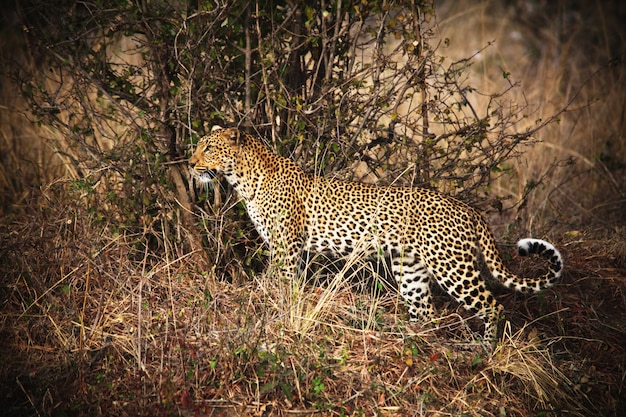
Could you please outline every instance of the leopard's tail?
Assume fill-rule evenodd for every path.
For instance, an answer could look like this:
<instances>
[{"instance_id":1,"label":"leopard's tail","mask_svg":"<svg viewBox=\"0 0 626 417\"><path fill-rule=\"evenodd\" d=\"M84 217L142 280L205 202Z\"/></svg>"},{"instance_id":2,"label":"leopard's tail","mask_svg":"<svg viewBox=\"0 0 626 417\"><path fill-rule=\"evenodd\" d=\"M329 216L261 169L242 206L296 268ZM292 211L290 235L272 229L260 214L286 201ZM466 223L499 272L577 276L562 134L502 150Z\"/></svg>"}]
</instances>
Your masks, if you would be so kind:
<instances>
[{"instance_id":1,"label":"leopard's tail","mask_svg":"<svg viewBox=\"0 0 626 417\"><path fill-rule=\"evenodd\" d=\"M517 242L517 248L520 256L524 256L535 254L546 258L549 262L547 270L542 276L533 278L520 277L510 272L503 263L495 247L495 240L490 232L487 232L488 240L491 240L493 244L481 245L484 260L488 267L493 277L499 281L505 286L512 289L523 292L536 292L552 286L557 282L561 275L563 268L563 261L560 252L550 243L540 239L528 238L522 239Z\"/></svg>"}]
</instances>

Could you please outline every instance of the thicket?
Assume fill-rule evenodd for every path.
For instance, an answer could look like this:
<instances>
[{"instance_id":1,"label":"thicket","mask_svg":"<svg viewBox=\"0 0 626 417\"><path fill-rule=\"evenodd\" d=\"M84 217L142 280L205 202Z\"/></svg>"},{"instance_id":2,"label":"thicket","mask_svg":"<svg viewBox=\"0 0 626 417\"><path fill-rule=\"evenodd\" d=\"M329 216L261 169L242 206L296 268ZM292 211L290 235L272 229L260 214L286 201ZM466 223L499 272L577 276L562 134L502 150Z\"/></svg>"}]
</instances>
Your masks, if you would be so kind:
<instances>
[{"instance_id":1,"label":"thicket","mask_svg":"<svg viewBox=\"0 0 626 417\"><path fill-rule=\"evenodd\" d=\"M503 70L494 92L478 92L469 79L472 56L453 62L444 62L448 40L435 37L434 5L430 1L370 2L364 1L299 3L290 1L230 2L75 3L33 1L19 4L19 15L26 30L27 47L35 62L8 62L9 73L27 102L31 120L53 132L46 142L74 182L73 187L89 195L93 207L115 227L144 235L146 246L164 248L169 244L194 251L207 247L196 227L198 212L185 161L199 137L216 125L239 125L267 139L269 146L315 173L387 184L404 184L433 187L475 204L484 201L499 210L521 203L518 199L502 203L508 196L486 196L489 181L505 173L520 144L538 140L537 133L559 115L534 119L532 106L514 101L508 93L517 86L511 74ZM226 229L227 241L242 228L236 215ZM216 262L214 248L208 248L209 261ZM538 178L526 184L531 191Z\"/></svg>"}]
</instances>

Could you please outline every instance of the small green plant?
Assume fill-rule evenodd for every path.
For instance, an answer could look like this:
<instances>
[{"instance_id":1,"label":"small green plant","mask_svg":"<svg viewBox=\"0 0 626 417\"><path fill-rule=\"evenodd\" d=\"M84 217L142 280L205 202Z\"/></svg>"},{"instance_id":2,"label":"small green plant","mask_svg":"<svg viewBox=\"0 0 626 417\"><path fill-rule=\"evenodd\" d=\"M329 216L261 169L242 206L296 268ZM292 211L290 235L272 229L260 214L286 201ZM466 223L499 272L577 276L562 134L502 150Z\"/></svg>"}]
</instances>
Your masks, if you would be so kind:
<instances>
[{"instance_id":1,"label":"small green plant","mask_svg":"<svg viewBox=\"0 0 626 417\"><path fill-rule=\"evenodd\" d=\"M321 394L324 390L325 388L323 376L319 375L315 377L314 377L312 381L312 392L317 395Z\"/></svg>"}]
</instances>

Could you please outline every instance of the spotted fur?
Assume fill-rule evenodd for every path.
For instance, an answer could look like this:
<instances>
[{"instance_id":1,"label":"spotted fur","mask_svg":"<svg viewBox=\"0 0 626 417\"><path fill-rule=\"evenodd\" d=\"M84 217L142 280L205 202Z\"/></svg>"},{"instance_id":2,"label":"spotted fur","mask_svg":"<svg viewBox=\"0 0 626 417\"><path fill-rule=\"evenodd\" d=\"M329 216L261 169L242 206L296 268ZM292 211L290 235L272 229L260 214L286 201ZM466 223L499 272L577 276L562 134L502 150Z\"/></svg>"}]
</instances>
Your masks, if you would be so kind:
<instances>
[{"instance_id":1,"label":"spotted fur","mask_svg":"<svg viewBox=\"0 0 626 417\"><path fill-rule=\"evenodd\" d=\"M403 187L386 187L331 179L308 174L290 160L272 153L257 139L234 128L217 130L201 139L189 162L200 181L210 181L213 173L221 173L246 203L247 211L258 232L269 245L271 256L278 260L285 275L289 277L296 276L302 250L312 250L337 256L347 256L356 247L369 247L372 254L381 253L390 259L391 268L402 296L408 305L411 322L420 318L428 321L434 318L429 284L434 281L466 308L481 317L485 323L485 339L495 339L502 307L486 287L480 273L479 260L483 260L493 277L508 287L523 292L539 291L554 284L562 273L562 256L552 244L538 239L523 239L518 242L519 255L539 254L550 260L547 272L538 278L522 278L510 272L500 258L493 235L478 212L461 201L427 189Z\"/></svg>"}]
</instances>

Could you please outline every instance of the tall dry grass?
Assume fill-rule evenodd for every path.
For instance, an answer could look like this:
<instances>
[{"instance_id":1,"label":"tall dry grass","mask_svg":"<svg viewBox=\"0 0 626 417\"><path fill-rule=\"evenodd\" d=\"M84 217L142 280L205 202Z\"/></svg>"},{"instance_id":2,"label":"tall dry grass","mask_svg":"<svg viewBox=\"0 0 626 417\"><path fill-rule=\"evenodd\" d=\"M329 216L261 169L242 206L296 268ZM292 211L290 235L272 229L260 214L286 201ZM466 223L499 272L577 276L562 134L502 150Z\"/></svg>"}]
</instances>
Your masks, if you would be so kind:
<instances>
[{"instance_id":1,"label":"tall dry grass","mask_svg":"<svg viewBox=\"0 0 626 417\"><path fill-rule=\"evenodd\" d=\"M0 193L3 203L0 209L1 215L7 215L11 210L11 204L23 204L27 202L30 187L48 184L67 173L64 169L62 162L52 148L47 145L46 137L43 129L34 124L28 109L15 85L5 77L1 77L0 82L1 99L0 110L0 139L2 147L2 157L0 167ZM28 54L24 54L24 45L23 38L17 33L10 31L3 31L1 43L3 57L13 56L27 65L34 65ZM7 61L3 60L5 66Z\"/></svg>"},{"instance_id":2,"label":"tall dry grass","mask_svg":"<svg viewBox=\"0 0 626 417\"><path fill-rule=\"evenodd\" d=\"M624 66L625 40L618 16L624 16L623 7L614 2L600 4L560 1L543 4L532 2L461 1L441 3L438 9L442 36L450 39L449 58L455 60L471 52L482 50L476 58L472 75L476 83L488 91L498 90L504 82L502 73L506 72L522 87L513 91L515 103L528 103L527 117L519 121L518 127L522 129L566 109L559 117L559 121L543 129L537 143L525 149L523 157L513 163L513 175L509 179L493 184L498 194L511 196L513 201L529 200L521 216L521 227L530 232L547 232L552 226L559 232L577 228L584 223L594 223L601 229L623 223L625 189L624 166L626 151L623 93L626 87L626 75ZM526 198L529 185L538 188Z\"/></svg>"},{"instance_id":3,"label":"tall dry grass","mask_svg":"<svg viewBox=\"0 0 626 417\"><path fill-rule=\"evenodd\" d=\"M546 128L540 142L525 149L524 158L511 162L511 179L492 184L496 193L527 204L513 219L491 215L498 235L507 239L523 231L557 240L568 258L568 271L562 285L530 299L501 293L511 321L501 344L492 355L475 338L476 323L439 292L434 295L442 318L429 327L408 326L405 309L387 282L370 277L385 274L385 265L364 263L359 255L289 284L276 279L271 269L264 273L255 270L263 248L250 236L240 236L237 242L225 242L222 233L226 226L224 212L240 209L231 199L203 214L205 242L214 249L213 259L229 259L218 269L168 235L168 215L154 219L164 225L130 233L114 227L92 207L98 200L73 182L72 170L46 140L59 134L31 123L29 112L6 78L2 82L0 185L2 189L1 264L0 354L4 364L0 371L0 405L7 415L373 415L486 416L519 415L617 415L624 410L624 287L624 188L623 65L607 65L623 51L623 38L614 39L619 21L613 5L568 11L563 1L549 18L540 13L498 3L461 1L438 4L439 30L450 39L449 56L452 61L497 40L477 58L472 75L483 91L500 90L503 70L521 82L519 101L529 104L530 115L517 126L521 129L570 105L559 122ZM19 39L4 38L4 52L17 56L26 51ZM517 271L533 274L538 271L513 259L510 263ZM592 237L603 252L591 251L588 240ZM534 182L536 191L526 197L525 190ZM608 245L599 246L602 232Z\"/></svg>"}]
</instances>

